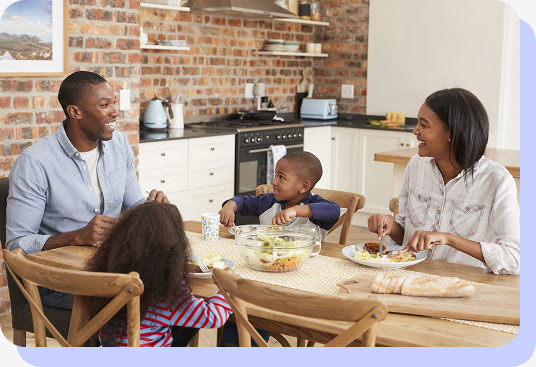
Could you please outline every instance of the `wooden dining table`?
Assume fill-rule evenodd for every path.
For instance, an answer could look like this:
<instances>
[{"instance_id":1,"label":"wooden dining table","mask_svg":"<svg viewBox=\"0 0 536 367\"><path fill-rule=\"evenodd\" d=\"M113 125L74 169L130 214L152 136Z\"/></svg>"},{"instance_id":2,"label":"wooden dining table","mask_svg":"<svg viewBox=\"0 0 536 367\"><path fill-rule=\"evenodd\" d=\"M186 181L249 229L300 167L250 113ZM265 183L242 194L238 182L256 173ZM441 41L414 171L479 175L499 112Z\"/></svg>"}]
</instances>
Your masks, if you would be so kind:
<instances>
[{"instance_id":1,"label":"wooden dining table","mask_svg":"<svg viewBox=\"0 0 536 367\"><path fill-rule=\"evenodd\" d=\"M386 319L378 324L376 346L408 347L472 347L488 347L499 346L509 343L515 336L514 334L473 325L452 321L446 319L392 312L390 311ZM348 326L345 322L331 322L307 320L295 320L287 315L252 306L248 311L253 326L287 335L296 336L321 343L325 343ZM489 273L485 269L427 259L411 267L412 271L443 276L454 276L479 283L520 289L520 277L515 275L497 275ZM28 258L42 264L71 269L83 269L89 258L97 251L95 246L67 246L60 248L29 254ZM199 297L208 297L218 291L212 279L191 279L192 292ZM341 244L323 242L320 255L337 258L344 258ZM184 223L186 232L201 233L201 223L196 221L188 221ZM220 227L220 237L233 239L225 227ZM354 344L359 345L358 341Z\"/></svg>"}]
</instances>

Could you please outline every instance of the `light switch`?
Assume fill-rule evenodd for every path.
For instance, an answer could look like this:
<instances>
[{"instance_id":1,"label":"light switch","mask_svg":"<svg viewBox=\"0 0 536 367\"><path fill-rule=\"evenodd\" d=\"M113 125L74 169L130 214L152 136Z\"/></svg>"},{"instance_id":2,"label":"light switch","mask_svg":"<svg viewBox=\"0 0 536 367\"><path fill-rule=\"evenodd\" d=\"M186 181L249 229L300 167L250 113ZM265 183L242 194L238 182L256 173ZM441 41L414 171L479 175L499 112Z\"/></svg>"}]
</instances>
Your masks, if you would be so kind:
<instances>
[{"instance_id":1,"label":"light switch","mask_svg":"<svg viewBox=\"0 0 536 367\"><path fill-rule=\"evenodd\" d=\"M353 99L354 97L354 85L350 84L342 84L341 89L341 97L347 99Z\"/></svg>"},{"instance_id":2,"label":"light switch","mask_svg":"<svg viewBox=\"0 0 536 367\"><path fill-rule=\"evenodd\" d=\"M130 110L130 90L128 89L121 89L119 92L119 110L123 111L127 111Z\"/></svg>"},{"instance_id":3,"label":"light switch","mask_svg":"<svg viewBox=\"0 0 536 367\"><path fill-rule=\"evenodd\" d=\"M245 93L244 97L247 98L254 98L253 89L254 91L254 83L246 83L245 86Z\"/></svg>"}]
</instances>

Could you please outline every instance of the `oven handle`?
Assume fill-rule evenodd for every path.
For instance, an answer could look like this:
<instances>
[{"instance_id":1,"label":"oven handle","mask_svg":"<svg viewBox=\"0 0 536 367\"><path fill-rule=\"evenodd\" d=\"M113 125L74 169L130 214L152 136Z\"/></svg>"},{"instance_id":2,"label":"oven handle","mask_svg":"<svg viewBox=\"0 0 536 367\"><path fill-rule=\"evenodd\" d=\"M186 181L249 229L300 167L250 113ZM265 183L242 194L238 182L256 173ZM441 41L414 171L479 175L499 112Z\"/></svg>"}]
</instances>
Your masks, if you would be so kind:
<instances>
[{"instance_id":1,"label":"oven handle","mask_svg":"<svg viewBox=\"0 0 536 367\"><path fill-rule=\"evenodd\" d=\"M267 152L271 149L269 148L264 148L262 149L258 149L250 150L246 153L250 154L263 152ZM293 145L289 145L285 147L288 149L299 148L303 148L304 145L302 144L297 144Z\"/></svg>"}]
</instances>

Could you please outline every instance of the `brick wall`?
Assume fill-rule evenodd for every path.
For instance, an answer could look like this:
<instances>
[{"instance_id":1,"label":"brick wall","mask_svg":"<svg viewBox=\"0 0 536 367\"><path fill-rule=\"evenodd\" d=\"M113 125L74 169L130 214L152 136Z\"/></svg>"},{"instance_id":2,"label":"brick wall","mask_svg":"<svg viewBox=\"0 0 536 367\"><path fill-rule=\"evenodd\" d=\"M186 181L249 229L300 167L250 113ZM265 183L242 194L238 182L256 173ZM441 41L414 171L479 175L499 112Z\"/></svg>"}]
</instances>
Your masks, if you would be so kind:
<instances>
[{"instance_id":1,"label":"brick wall","mask_svg":"<svg viewBox=\"0 0 536 367\"><path fill-rule=\"evenodd\" d=\"M366 113L366 107L368 26L369 12L369 0L331 0L322 2L323 20L329 22L331 26L319 28L315 35L315 42L323 43L323 51L329 53L329 57L324 59L315 59L313 66L314 79L317 93L315 97L322 98L337 98L339 111L349 113ZM354 88L354 99L341 99L341 84L352 84Z\"/></svg>"},{"instance_id":2,"label":"brick wall","mask_svg":"<svg viewBox=\"0 0 536 367\"><path fill-rule=\"evenodd\" d=\"M178 95L187 102L185 115L209 115L230 113L254 107L254 99L244 99L245 82L263 82L266 86L266 94L271 97L276 107L287 106L287 111L293 111L296 86L300 83L302 70L308 70L311 74L313 62L310 57L288 57L257 55L256 51L262 48L266 39L280 39L298 41L303 49L306 42L312 42L314 29L312 26L274 21L245 20L233 17L220 17L184 12L171 12L141 9L141 21L144 32L148 34L149 41L184 39L190 47L189 51L142 50L141 55L142 71L140 93L142 112L146 107L144 102L150 99L157 93L159 97L174 98Z\"/></svg>"},{"instance_id":3,"label":"brick wall","mask_svg":"<svg viewBox=\"0 0 536 367\"><path fill-rule=\"evenodd\" d=\"M121 113L118 129L127 135L137 156L139 119L148 101L156 92L161 97L176 99L177 95L187 102L185 115L209 115L229 113L254 107L254 100L244 98L244 83L260 81L266 83L266 92L278 108L286 106L288 111L294 111L294 96L303 71L313 75L317 97L337 98L341 112L365 112L368 11L368 0L338 0L322 1L323 18L332 24L328 27L312 26L273 21L244 20L233 17L220 17L182 12L166 12L139 8L139 0L70 0L69 19L69 71L86 70L98 72L110 82L116 91L123 87L131 89L131 111ZM0 78L0 177L7 176L14 161L20 153L38 139L55 131L64 116L57 99L57 94L62 77L53 78L35 77ZM255 51L262 47L264 40L273 38L299 41L303 45L307 42L321 42L329 57L325 59L319 58L257 55ZM189 51L139 50L139 23L152 41L163 39L185 39L190 47ZM5 276L3 269L0 275L0 314L9 309ZM355 84L354 100L340 100L340 87L342 83Z\"/></svg>"},{"instance_id":4,"label":"brick wall","mask_svg":"<svg viewBox=\"0 0 536 367\"><path fill-rule=\"evenodd\" d=\"M84 70L98 72L110 82L116 92L124 85L132 89L133 110L121 114L117 128L127 135L136 152L138 139L140 65L139 40L139 0L70 0L68 29L69 37L69 72ZM55 131L65 117L57 99L57 94L63 77L5 77L0 79L0 177L7 176L12 165L19 154L38 139ZM8 292L4 266L2 261L0 277L0 314L9 310Z\"/></svg>"}]
</instances>

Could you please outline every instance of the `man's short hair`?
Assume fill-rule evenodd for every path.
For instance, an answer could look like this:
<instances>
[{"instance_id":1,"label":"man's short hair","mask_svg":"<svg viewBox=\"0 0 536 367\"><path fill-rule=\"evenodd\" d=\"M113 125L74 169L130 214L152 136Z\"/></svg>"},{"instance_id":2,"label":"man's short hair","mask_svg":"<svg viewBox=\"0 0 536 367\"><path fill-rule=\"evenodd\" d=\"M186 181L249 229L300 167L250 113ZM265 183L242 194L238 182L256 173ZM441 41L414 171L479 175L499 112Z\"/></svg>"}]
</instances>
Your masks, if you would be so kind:
<instances>
[{"instance_id":1,"label":"man's short hair","mask_svg":"<svg viewBox=\"0 0 536 367\"><path fill-rule=\"evenodd\" d=\"M91 89L88 87L102 83L107 82L103 77L96 73L85 71L78 71L71 74L63 80L59 90L58 97L60 103L67 118L68 118L67 106L71 105L75 105L83 98L88 97Z\"/></svg>"},{"instance_id":2,"label":"man's short hair","mask_svg":"<svg viewBox=\"0 0 536 367\"><path fill-rule=\"evenodd\" d=\"M309 152L303 151L299 151L297 152L293 152L286 155L283 158L287 160L294 168L296 174L298 178L304 180L308 180L311 184L311 189L315 186L322 176L323 171L321 163L319 159L313 154Z\"/></svg>"}]
</instances>

